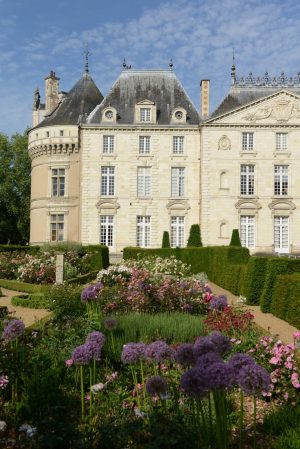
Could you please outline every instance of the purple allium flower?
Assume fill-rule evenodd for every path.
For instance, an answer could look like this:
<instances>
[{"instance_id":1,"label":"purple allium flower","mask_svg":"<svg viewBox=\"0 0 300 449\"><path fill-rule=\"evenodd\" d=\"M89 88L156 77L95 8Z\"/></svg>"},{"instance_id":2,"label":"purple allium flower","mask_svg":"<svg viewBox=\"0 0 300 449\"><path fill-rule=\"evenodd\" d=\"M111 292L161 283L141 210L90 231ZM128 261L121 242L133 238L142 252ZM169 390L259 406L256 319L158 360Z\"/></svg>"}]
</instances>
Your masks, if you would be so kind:
<instances>
[{"instance_id":1,"label":"purple allium flower","mask_svg":"<svg viewBox=\"0 0 300 449\"><path fill-rule=\"evenodd\" d=\"M215 352L211 352L204 354L197 358L196 366L200 366L206 369L213 364L217 362L222 362L222 359L219 353Z\"/></svg>"},{"instance_id":2,"label":"purple allium flower","mask_svg":"<svg viewBox=\"0 0 300 449\"><path fill-rule=\"evenodd\" d=\"M105 318L104 325L107 330L114 330L116 329L118 324L117 320L111 317L108 317L106 320Z\"/></svg>"},{"instance_id":3,"label":"purple allium flower","mask_svg":"<svg viewBox=\"0 0 300 449\"><path fill-rule=\"evenodd\" d=\"M87 286L82 292L81 295L81 300L84 302L89 302L93 300L97 299L98 296L100 292L104 287L104 285L103 284L99 282L99 283Z\"/></svg>"},{"instance_id":4,"label":"purple allium flower","mask_svg":"<svg viewBox=\"0 0 300 449\"><path fill-rule=\"evenodd\" d=\"M98 331L94 331L90 333L89 333L86 338L86 343L91 343L99 345L99 346L101 350L105 342L106 338L104 334Z\"/></svg>"},{"instance_id":5,"label":"purple allium flower","mask_svg":"<svg viewBox=\"0 0 300 449\"><path fill-rule=\"evenodd\" d=\"M147 360L150 361L160 362L167 361L173 361L174 359L174 353L173 349L168 346L164 341L159 340L149 344L146 348L145 355Z\"/></svg>"},{"instance_id":6,"label":"purple allium flower","mask_svg":"<svg viewBox=\"0 0 300 449\"><path fill-rule=\"evenodd\" d=\"M200 399L206 396L210 390L210 381L209 376L207 370L200 367L196 367L190 369L182 375L181 379L181 383L180 385L185 394L195 399Z\"/></svg>"},{"instance_id":7,"label":"purple allium flower","mask_svg":"<svg viewBox=\"0 0 300 449\"><path fill-rule=\"evenodd\" d=\"M208 308L212 310L215 310L220 311L227 307L228 307L228 303L227 298L225 295L219 295L221 296L213 297L209 303Z\"/></svg>"},{"instance_id":8,"label":"purple allium flower","mask_svg":"<svg viewBox=\"0 0 300 449\"><path fill-rule=\"evenodd\" d=\"M83 365L88 365L91 360L91 351L88 345L86 344L82 345L81 345L75 348L74 349L72 353L72 359L74 363L74 364Z\"/></svg>"},{"instance_id":9,"label":"purple allium flower","mask_svg":"<svg viewBox=\"0 0 300 449\"><path fill-rule=\"evenodd\" d=\"M210 340L213 344L215 346L215 350L221 355L223 355L231 351L232 347L232 345L229 338L228 337L223 335L219 332L217 331L213 331L209 336Z\"/></svg>"},{"instance_id":10,"label":"purple allium flower","mask_svg":"<svg viewBox=\"0 0 300 449\"><path fill-rule=\"evenodd\" d=\"M193 352L194 350L194 355L195 359L196 359L204 354L211 352L215 352L216 350L215 346L212 342L209 336L205 336L203 337L198 337L194 345Z\"/></svg>"},{"instance_id":11,"label":"purple allium flower","mask_svg":"<svg viewBox=\"0 0 300 449\"><path fill-rule=\"evenodd\" d=\"M147 380L146 385L146 391L148 395L153 396L157 395L157 396L161 397L166 395L168 388L167 382L163 377L159 376L153 376Z\"/></svg>"},{"instance_id":12,"label":"purple allium flower","mask_svg":"<svg viewBox=\"0 0 300 449\"><path fill-rule=\"evenodd\" d=\"M228 363L232 366L234 373L238 375L240 369L244 367L245 366L252 366L256 364L255 360L250 356L246 354L242 353L235 353L229 358Z\"/></svg>"},{"instance_id":13,"label":"purple allium flower","mask_svg":"<svg viewBox=\"0 0 300 449\"><path fill-rule=\"evenodd\" d=\"M175 355L175 358L178 363L185 367L194 365L195 363L194 355L193 351L194 345L189 343L185 343L187 344L181 344L178 348Z\"/></svg>"},{"instance_id":14,"label":"purple allium flower","mask_svg":"<svg viewBox=\"0 0 300 449\"><path fill-rule=\"evenodd\" d=\"M234 382L234 373L232 367L228 364L222 361L214 363L207 368L207 373L210 379L211 385L211 389L217 390L224 389L229 389L233 386Z\"/></svg>"},{"instance_id":15,"label":"purple allium flower","mask_svg":"<svg viewBox=\"0 0 300 449\"><path fill-rule=\"evenodd\" d=\"M144 343L127 343L127 344L123 346L123 348L121 356L121 361L126 364L136 363L140 360L144 359L146 346Z\"/></svg>"},{"instance_id":16,"label":"purple allium flower","mask_svg":"<svg viewBox=\"0 0 300 449\"><path fill-rule=\"evenodd\" d=\"M4 339L5 343L16 340L19 337L25 332L25 326L23 322L23 321L16 319L9 321L5 328L4 329L2 335L3 340Z\"/></svg>"},{"instance_id":17,"label":"purple allium flower","mask_svg":"<svg viewBox=\"0 0 300 449\"><path fill-rule=\"evenodd\" d=\"M257 395L270 390L271 380L270 374L262 367L256 364L250 365L250 364L242 367L236 377L237 378L237 382L240 387L246 394L251 395Z\"/></svg>"},{"instance_id":18,"label":"purple allium flower","mask_svg":"<svg viewBox=\"0 0 300 449\"><path fill-rule=\"evenodd\" d=\"M0 378L0 389L3 389L1 390L5 389L9 382L9 380L8 376L4 375L1 375Z\"/></svg>"}]
</instances>

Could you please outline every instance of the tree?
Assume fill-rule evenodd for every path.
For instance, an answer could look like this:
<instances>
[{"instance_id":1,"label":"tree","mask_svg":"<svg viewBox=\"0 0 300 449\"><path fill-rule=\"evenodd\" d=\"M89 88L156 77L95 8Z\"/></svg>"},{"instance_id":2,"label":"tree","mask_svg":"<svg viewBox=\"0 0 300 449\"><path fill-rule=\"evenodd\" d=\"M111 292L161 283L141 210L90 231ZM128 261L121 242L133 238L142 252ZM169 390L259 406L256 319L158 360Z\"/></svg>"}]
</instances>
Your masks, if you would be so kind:
<instances>
[{"instance_id":1,"label":"tree","mask_svg":"<svg viewBox=\"0 0 300 449\"><path fill-rule=\"evenodd\" d=\"M29 239L30 213L30 194L31 172L31 162L28 153L28 140L27 133L25 130L24 134L15 134L10 139L5 135L0 133L0 243L9 243L22 244L27 243Z\"/></svg>"},{"instance_id":2,"label":"tree","mask_svg":"<svg viewBox=\"0 0 300 449\"><path fill-rule=\"evenodd\" d=\"M201 247L202 245L201 237L200 226L197 224L193 224L190 229L190 232L187 244L187 247Z\"/></svg>"},{"instance_id":3,"label":"tree","mask_svg":"<svg viewBox=\"0 0 300 449\"><path fill-rule=\"evenodd\" d=\"M169 233L168 231L164 231L163 234L162 244L162 248L170 248L170 242Z\"/></svg>"},{"instance_id":4,"label":"tree","mask_svg":"<svg viewBox=\"0 0 300 449\"><path fill-rule=\"evenodd\" d=\"M235 246L240 247L242 246L241 243L239 235L239 233L238 229L233 229L231 239L229 246Z\"/></svg>"}]
</instances>

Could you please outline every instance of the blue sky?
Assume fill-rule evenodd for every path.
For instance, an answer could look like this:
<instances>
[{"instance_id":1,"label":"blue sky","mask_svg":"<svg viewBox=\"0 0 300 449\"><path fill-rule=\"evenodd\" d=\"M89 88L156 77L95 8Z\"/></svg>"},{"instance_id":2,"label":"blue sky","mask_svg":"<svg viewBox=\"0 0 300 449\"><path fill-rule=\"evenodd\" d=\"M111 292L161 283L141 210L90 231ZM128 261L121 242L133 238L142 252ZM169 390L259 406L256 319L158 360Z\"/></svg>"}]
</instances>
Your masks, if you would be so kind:
<instances>
[{"instance_id":1,"label":"blue sky","mask_svg":"<svg viewBox=\"0 0 300 449\"><path fill-rule=\"evenodd\" d=\"M88 0L0 0L0 131L9 134L22 131L31 124L31 112L34 90L39 85L43 101L44 77L53 69L61 79L59 89L68 91L83 73L83 43L88 42L92 54L90 58L90 72L101 92L105 95L121 71L123 58L136 69L149 68L167 68L171 57L174 63L174 70L197 108L199 107L199 81L204 78L211 79L211 108L216 107L228 90L230 83L230 69L232 62L232 47L235 48L237 75L246 75L251 71L256 75L263 75L266 71L275 76L284 71L290 76L295 75L300 71L300 2L296 0L153 0L149 1L135 0Z\"/></svg>"}]
</instances>

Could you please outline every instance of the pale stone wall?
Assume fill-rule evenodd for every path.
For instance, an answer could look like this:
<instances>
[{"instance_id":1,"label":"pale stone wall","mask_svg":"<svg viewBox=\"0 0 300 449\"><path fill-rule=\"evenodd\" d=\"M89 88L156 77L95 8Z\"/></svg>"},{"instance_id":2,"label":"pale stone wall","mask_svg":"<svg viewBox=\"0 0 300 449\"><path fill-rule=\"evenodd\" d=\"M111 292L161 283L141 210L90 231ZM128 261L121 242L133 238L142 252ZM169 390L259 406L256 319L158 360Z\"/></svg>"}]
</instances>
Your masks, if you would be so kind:
<instances>
[{"instance_id":1,"label":"pale stone wall","mask_svg":"<svg viewBox=\"0 0 300 449\"><path fill-rule=\"evenodd\" d=\"M164 230L170 231L170 215L176 215L185 216L185 242L187 239L190 226L195 223L199 223L200 153L200 136L198 127L171 128L163 127L146 128L133 126L111 128L107 127L92 127L87 125L82 127L80 139L81 143L81 163L82 167L81 190L81 240L83 244L97 244L100 240L100 215L114 215L114 245L111 252L119 252L126 246L136 246L136 215L151 215L151 247L160 247ZM114 197L100 196L101 166L115 166L116 189ZM171 197L171 167L185 167L185 197L176 199ZM137 168L146 166L151 168L151 196L147 198L137 198ZM103 135L115 135L115 154L103 154ZM151 150L149 155L139 155L139 136L151 136ZM184 136L184 155L172 155L173 136Z\"/></svg>"}]
</instances>

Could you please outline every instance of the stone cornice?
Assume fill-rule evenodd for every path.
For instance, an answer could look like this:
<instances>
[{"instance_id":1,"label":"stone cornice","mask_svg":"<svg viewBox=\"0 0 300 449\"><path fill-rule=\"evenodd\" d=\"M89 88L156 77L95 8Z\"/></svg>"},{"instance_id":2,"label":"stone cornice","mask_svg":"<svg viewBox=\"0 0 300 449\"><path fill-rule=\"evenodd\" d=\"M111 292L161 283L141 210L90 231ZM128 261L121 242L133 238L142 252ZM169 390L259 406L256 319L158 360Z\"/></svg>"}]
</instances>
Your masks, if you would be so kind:
<instances>
[{"instance_id":1,"label":"stone cornice","mask_svg":"<svg viewBox=\"0 0 300 449\"><path fill-rule=\"evenodd\" d=\"M77 143L66 143L62 144L43 144L35 146L30 147L28 151L29 151L29 155L31 159L44 155L67 154L77 153L79 152L79 148Z\"/></svg>"},{"instance_id":2,"label":"stone cornice","mask_svg":"<svg viewBox=\"0 0 300 449\"><path fill-rule=\"evenodd\" d=\"M185 124L173 126L171 125L159 125L153 124L152 126L146 125L140 126L136 124L132 125L120 125L112 124L111 126L103 125L94 125L96 124L91 125L85 124L80 126L80 131L86 130L101 131L101 132L105 131L109 132L116 131L121 131L134 132L132 131L141 132L158 132L158 131L162 132L171 131L184 132L188 131L193 132L199 132L199 125L189 125L185 123Z\"/></svg>"}]
</instances>

